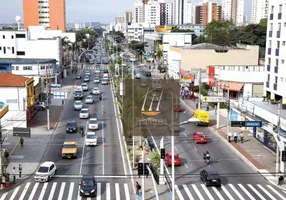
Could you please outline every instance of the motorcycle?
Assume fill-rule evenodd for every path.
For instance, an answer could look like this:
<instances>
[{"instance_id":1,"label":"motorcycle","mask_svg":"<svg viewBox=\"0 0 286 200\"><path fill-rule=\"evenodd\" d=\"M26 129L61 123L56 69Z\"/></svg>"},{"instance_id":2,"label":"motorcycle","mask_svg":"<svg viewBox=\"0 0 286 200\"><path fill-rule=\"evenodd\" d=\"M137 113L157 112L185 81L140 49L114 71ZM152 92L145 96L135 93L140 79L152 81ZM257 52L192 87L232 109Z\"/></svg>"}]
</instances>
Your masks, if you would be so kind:
<instances>
[{"instance_id":1,"label":"motorcycle","mask_svg":"<svg viewBox=\"0 0 286 200\"><path fill-rule=\"evenodd\" d=\"M210 155L208 154L204 156L204 160L206 163L207 164L211 163L210 162Z\"/></svg>"},{"instance_id":2,"label":"motorcycle","mask_svg":"<svg viewBox=\"0 0 286 200\"><path fill-rule=\"evenodd\" d=\"M84 129L82 128L80 128L80 135L83 136L84 134Z\"/></svg>"}]
</instances>

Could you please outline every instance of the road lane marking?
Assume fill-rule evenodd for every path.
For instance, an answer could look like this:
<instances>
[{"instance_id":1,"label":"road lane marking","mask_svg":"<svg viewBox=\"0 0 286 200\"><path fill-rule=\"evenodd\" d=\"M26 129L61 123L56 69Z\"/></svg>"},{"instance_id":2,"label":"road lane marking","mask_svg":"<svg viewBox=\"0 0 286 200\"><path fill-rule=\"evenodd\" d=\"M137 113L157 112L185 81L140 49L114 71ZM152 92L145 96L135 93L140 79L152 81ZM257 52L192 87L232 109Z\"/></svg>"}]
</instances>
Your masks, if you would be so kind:
<instances>
[{"instance_id":1,"label":"road lane marking","mask_svg":"<svg viewBox=\"0 0 286 200\"><path fill-rule=\"evenodd\" d=\"M37 182L34 186L29 198L29 200L33 200L35 194L39 184L39 182Z\"/></svg>"},{"instance_id":2,"label":"road lane marking","mask_svg":"<svg viewBox=\"0 0 286 200\"><path fill-rule=\"evenodd\" d=\"M177 152L178 150L174 144L174 147Z\"/></svg>"},{"instance_id":3,"label":"road lane marking","mask_svg":"<svg viewBox=\"0 0 286 200\"><path fill-rule=\"evenodd\" d=\"M187 169L188 167L186 163L185 162L184 164Z\"/></svg>"},{"instance_id":4,"label":"road lane marking","mask_svg":"<svg viewBox=\"0 0 286 200\"><path fill-rule=\"evenodd\" d=\"M104 155L104 150L105 146L104 148L105 144L104 134L104 130L103 126L104 128L104 124L102 120L102 158L103 164L102 162L103 168L102 167L103 171L104 172L102 172L104 176L105 172L105 168Z\"/></svg>"},{"instance_id":5,"label":"road lane marking","mask_svg":"<svg viewBox=\"0 0 286 200\"><path fill-rule=\"evenodd\" d=\"M50 193L48 200L53 200L53 198L57 184L57 182L54 182L52 186L52 190L51 188Z\"/></svg>"},{"instance_id":6,"label":"road lane marking","mask_svg":"<svg viewBox=\"0 0 286 200\"><path fill-rule=\"evenodd\" d=\"M67 182L62 182L59 195L58 198L58 200L62 200L65 187L66 183Z\"/></svg>"},{"instance_id":7,"label":"road lane marking","mask_svg":"<svg viewBox=\"0 0 286 200\"><path fill-rule=\"evenodd\" d=\"M187 137L186 133L183 133L184 136Z\"/></svg>"},{"instance_id":8,"label":"road lane marking","mask_svg":"<svg viewBox=\"0 0 286 200\"><path fill-rule=\"evenodd\" d=\"M18 186L14 191L11 197L10 196L10 200L14 200L14 199L20 188L20 186Z\"/></svg>"},{"instance_id":9,"label":"road lane marking","mask_svg":"<svg viewBox=\"0 0 286 200\"><path fill-rule=\"evenodd\" d=\"M261 198L261 200L267 200L260 194L261 193L257 191L251 184L247 184L250 189L254 192L257 193L255 194Z\"/></svg>"},{"instance_id":10,"label":"road lane marking","mask_svg":"<svg viewBox=\"0 0 286 200\"><path fill-rule=\"evenodd\" d=\"M23 200L31 183L29 182L28 182L25 187L23 191L21 196L20 196L19 200Z\"/></svg>"},{"instance_id":11,"label":"road lane marking","mask_svg":"<svg viewBox=\"0 0 286 200\"><path fill-rule=\"evenodd\" d=\"M124 183L125 196L126 198L124 199L129 200L130 200L129 190L128 185L127 183Z\"/></svg>"},{"instance_id":12,"label":"road lane marking","mask_svg":"<svg viewBox=\"0 0 286 200\"><path fill-rule=\"evenodd\" d=\"M78 190L77 194L78 194L77 200L81 200L82 198L80 195L80 187L79 185Z\"/></svg>"},{"instance_id":13,"label":"road lane marking","mask_svg":"<svg viewBox=\"0 0 286 200\"><path fill-rule=\"evenodd\" d=\"M256 200L247 190L242 184L238 184L238 185L247 195L251 200Z\"/></svg>"},{"instance_id":14,"label":"road lane marking","mask_svg":"<svg viewBox=\"0 0 286 200\"><path fill-rule=\"evenodd\" d=\"M47 181L46 184L45 182L42 189L38 200L42 200L46 191L48 185Z\"/></svg>"},{"instance_id":15,"label":"road lane marking","mask_svg":"<svg viewBox=\"0 0 286 200\"><path fill-rule=\"evenodd\" d=\"M201 184L201 186L207 195L210 200L215 200L212 196L211 194L204 184Z\"/></svg>"},{"instance_id":16,"label":"road lane marking","mask_svg":"<svg viewBox=\"0 0 286 200\"><path fill-rule=\"evenodd\" d=\"M0 200L4 200L6 197L8 193L7 191L6 193L5 193L2 195Z\"/></svg>"},{"instance_id":17,"label":"road lane marking","mask_svg":"<svg viewBox=\"0 0 286 200\"><path fill-rule=\"evenodd\" d=\"M118 183L115 183L115 188L116 196L116 200L120 200L120 196L119 185Z\"/></svg>"},{"instance_id":18,"label":"road lane marking","mask_svg":"<svg viewBox=\"0 0 286 200\"><path fill-rule=\"evenodd\" d=\"M197 152L197 149L194 145L194 148Z\"/></svg>"},{"instance_id":19,"label":"road lane marking","mask_svg":"<svg viewBox=\"0 0 286 200\"><path fill-rule=\"evenodd\" d=\"M175 185L175 190L180 200L184 200L184 199L181 192L180 191L177 185Z\"/></svg>"},{"instance_id":20,"label":"road lane marking","mask_svg":"<svg viewBox=\"0 0 286 200\"><path fill-rule=\"evenodd\" d=\"M269 185L266 186L271 189L275 194L281 198L281 199L286 200L286 198L283 196L271 186Z\"/></svg>"},{"instance_id":21,"label":"road lane marking","mask_svg":"<svg viewBox=\"0 0 286 200\"><path fill-rule=\"evenodd\" d=\"M244 200L246 199L238 192L238 191L232 184L228 184L230 187L235 193L239 198L239 199Z\"/></svg>"},{"instance_id":22,"label":"road lane marking","mask_svg":"<svg viewBox=\"0 0 286 200\"><path fill-rule=\"evenodd\" d=\"M204 200L203 196L202 195L195 184L192 184L192 186L193 188L200 200Z\"/></svg>"},{"instance_id":23,"label":"road lane marking","mask_svg":"<svg viewBox=\"0 0 286 200\"><path fill-rule=\"evenodd\" d=\"M217 188L212 186L213 191L214 191L220 200L225 200L221 194L219 192Z\"/></svg>"},{"instance_id":24,"label":"road lane marking","mask_svg":"<svg viewBox=\"0 0 286 200\"><path fill-rule=\"evenodd\" d=\"M116 176L104 175L105 176L101 175L94 175L94 178L130 178L130 176L126 175L120 175ZM82 178L83 175L55 175L52 177L59 178ZM93 164L98 164L96 163L95 163Z\"/></svg>"},{"instance_id":25,"label":"road lane marking","mask_svg":"<svg viewBox=\"0 0 286 200\"><path fill-rule=\"evenodd\" d=\"M97 183L97 191L96 198L97 200L101 200L101 183Z\"/></svg>"},{"instance_id":26,"label":"road lane marking","mask_svg":"<svg viewBox=\"0 0 286 200\"><path fill-rule=\"evenodd\" d=\"M106 200L110 200L110 183L106 183Z\"/></svg>"},{"instance_id":27,"label":"road lane marking","mask_svg":"<svg viewBox=\"0 0 286 200\"><path fill-rule=\"evenodd\" d=\"M194 200L194 198L188 188L187 185L183 184L183 187L190 200Z\"/></svg>"},{"instance_id":28,"label":"road lane marking","mask_svg":"<svg viewBox=\"0 0 286 200\"><path fill-rule=\"evenodd\" d=\"M276 198L275 198L263 187L259 184L256 185L267 195L273 200L276 200Z\"/></svg>"},{"instance_id":29,"label":"road lane marking","mask_svg":"<svg viewBox=\"0 0 286 200\"><path fill-rule=\"evenodd\" d=\"M228 197L230 200L235 200L228 191L223 184L221 187L224 192Z\"/></svg>"},{"instance_id":30,"label":"road lane marking","mask_svg":"<svg viewBox=\"0 0 286 200\"><path fill-rule=\"evenodd\" d=\"M85 138L84 141L83 147L81 160L79 172L79 174L80 176L82 172L83 160L84 156L85 144ZM85 133L87 133L87 126L88 122L86 122Z\"/></svg>"},{"instance_id":31,"label":"road lane marking","mask_svg":"<svg viewBox=\"0 0 286 200\"><path fill-rule=\"evenodd\" d=\"M67 200L72 200L72 196L74 188L75 183L73 182L71 182L70 185L69 192Z\"/></svg>"}]
</instances>

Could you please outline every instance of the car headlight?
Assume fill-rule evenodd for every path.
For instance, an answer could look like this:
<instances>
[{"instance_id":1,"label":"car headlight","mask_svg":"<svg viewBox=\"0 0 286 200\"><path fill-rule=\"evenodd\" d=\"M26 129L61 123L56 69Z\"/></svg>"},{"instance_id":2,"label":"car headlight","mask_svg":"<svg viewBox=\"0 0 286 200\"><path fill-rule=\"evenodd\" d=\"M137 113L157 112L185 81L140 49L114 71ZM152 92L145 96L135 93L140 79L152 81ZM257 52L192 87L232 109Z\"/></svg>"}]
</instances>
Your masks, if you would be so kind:
<instances>
[{"instance_id":1,"label":"car headlight","mask_svg":"<svg viewBox=\"0 0 286 200\"><path fill-rule=\"evenodd\" d=\"M65 154L62 154L62 156L65 156Z\"/></svg>"},{"instance_id":2,"label":"car headlight","mask_svg":"<svg viewBox=\"0 0 286 200\"><path fill-rule=\"evenodd\" d=\"M95 192L95 189L93 189L92 191L91 189L91 193Z\"/></svg>"},{"instance_id":3,"label":"car headlight","mask_svg":"<svg viewBox=\"0 0 286 200\"><path fill-rule=\"evenodd\" d=\"M72 129L75 130L76 130L76 128Z\"/></svg>"},{"instance_id":4,"label":"car headlight","mask_svg":"<svg viewBox=\"0 0 286 200\"><path fill-rule=\"evenodd\" d=\"M81 189L79 190L83 193L85 192Z\"/></svg>"},{"instance_id":5,"label":"car headlight","mask_svg":"<svg viewBox=\"0 0 286 200\"><path fill-rule=\"evenodd\" d=\"M69 130L69 128L66 128L66 130Z\"/></svg>"}]
</instances>

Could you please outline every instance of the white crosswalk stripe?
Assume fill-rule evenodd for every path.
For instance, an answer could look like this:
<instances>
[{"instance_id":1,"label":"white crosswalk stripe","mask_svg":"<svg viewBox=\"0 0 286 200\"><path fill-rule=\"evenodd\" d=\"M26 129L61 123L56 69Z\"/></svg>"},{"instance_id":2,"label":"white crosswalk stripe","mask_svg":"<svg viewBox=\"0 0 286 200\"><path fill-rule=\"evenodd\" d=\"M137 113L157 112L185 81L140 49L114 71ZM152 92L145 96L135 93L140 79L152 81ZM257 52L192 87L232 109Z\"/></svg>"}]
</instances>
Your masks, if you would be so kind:
<instances>
[{"instance_id":1,"label":"white crosswalk stripe","mask_svg":"<svg viewBox=\"0 0 286 200\"><path fill-rule=\"evenodd\" d=\"M187 186L188 185L183 185L183 187L188 196L190 200L194 200L194 198L191 193Z\"/></svg>"},{"instance_id":2,"label":"white crosswalk stripe","mask_svg":"<svg viewBox=\"0 0 286 200\"><path fill-rule=\"evenodd\" d=\"M11 197L10 196L10 200L15 200L13 199L17 196L16 195L18 192L20 188L20 186L18 186L14 191Z\"/></svg>"},{"instance_id":3,"label":"white crosswalk stripe","mask_svg":"<svg viewBox=\"0 0 286 200\"><path fill-rule=\"evenodd\" d=\"M106 199L108 200L112 199L110 197L110 183L107 183L106 186Z\"/></svg>"},{"instance_id":4,"label":"white crosswalk stripe","mask_svg":"<svg viewBox=\"0 0 286 200\"><path fill-rule=\"evenodd\" d=\"M39 200L43 200L44 195L46 191L48 184L49 183L44 183L44 185L41 191L39 198Z\"/></svg>"},{"instance_id":5,"label":"white crosswalk stripe","mask_svg":"<svg viewBox=\"0 0 286 200\"><path fill-rule=\"evenodd\" d=\"M196 185L192 184L192 186L200 200L204 200L203 196L201 194L198 189Z\"/></svg>"},{"instance_id":6,"label":"white crosswalk stripe","mask_svg":"<svg viewBox=\"0 0 286 200\"><path fill-rule=\"evenodd\" d=\"M223 190L230 200L235 200L225 187L226 186L221 185L223 186L221 186Z\"/></svg>"},{"instance_id":7,"label":"white crosswalk stripe","mask_svg":"<svg viewBox=\"0 0 286 200\"><path fill-rule=\"evenodd\" d=\"M68 199L66 200L72 200L72 193L74 189L74 184L76 183L72 182L70 185L68 196Z\"/></svg>"},{"instance_id":8,"label":"white crosswalk stripe","mask_svg":"<svg viewBox=\"0 0 286 200\"><path fill-rule=\"evenodd\" d=\"M34 186L29 198L29 200L33 200L34 196L39 185L38 181Z\"/></svg>"},{"instance_id":9,"label":"white crosswalk stripe","mask_svg":"<svg viewBox=\"0 0 286 200\"><path fill-rule=\"evenodd\" d=\"M257 196L260 196L258 197L262 200L266 200L254 187L250 184L248 184L249 188L254 192L255 192Z\"/></svg>"},{"instance_id":10,"label":"white crosswalk stripe","mask_svg":"<svg viewBox=\"0 0 286 200\"><path fill-rule=\"evenodd\" d=\"M286 200L286 198L273 188L272 186L268 185L266 186L271 189L272 193L273 192L283 200Z\"/></svg>"},{"instance_id":11,"label":"white crosswalk stripe","mask_svg":"<svg viewBox=\"0 0 286 200\"><path fill-rule=\"evenodd\" d=\"M276 200L268 191L259 184L258 183L258 187L266 194L273 200Z\"/></svg>"},{"instance_id":12,"label":"white crosswalk stripe","mask_svg":"<svg viewBox=\"0 0 286 200\"><path fill-rule=\"evenodd\" d=\"M52 186L52 188L50 192L49 199L47 200L53 200L53 198L57 184L57 182L54 182Z\"/></svg>"},{"instance_id":13,"label":"white crosswalk stripe","mask_svg":"<svg viewBox=\"0 0 286 200\"><path fill-rule=\"evenodd\" d=\"M130 200L129 190L128 185L127 183L124 183L125 197L126 200Z\"/></svg>"},{"instance_id":14,"label":"white crosswalk stripe","mask_svg":"<svg viewBox=\"0 0 286 200\"><path fill-rule=\"evenodd\" d=\"M19 200L23 200L31 183L29 182L28 182L25 187L19 199Z\"/></svg>"},{"instance_id":15,"label":"white crosswalk stripe","mask_svg":"<svg viewBox=\"0 0 286 200\"><path fill-rule=\"evenodd\" d=\"M222 195L221 195L216 187L212 187L213 191L215 192L219 199L220 200L225 200Z\"/></svg>"},{"instance_id":16,"label":"white crosswalk stripe","mask_svg":"<svg viewBox=\"0 0 286 200\"><path fill-rule=\"evenodd\" d=\"M241 200L245 200L245 199L238 191L232 184L228 184L235 193L239 198Z\"/></svg>"},{"instance_id":17,"label":"white crosswalk stripe","mask_svg":"<svg viewBox=\"0 0 286 200\"><path fill-rule=\"evenodd\" d=\"M246 195L247 193L247 195L251 200L255 200L255 199L246 189L242 184L238 184L239 187L243 190Z\"/></svg>"},{"instance_id":18,"label":"white crosswalk stripe","mask_svg":"<svg viewBox=\"0 0 286 200\"><path fill-rule=\"evenodd\" d=\"M97 183L97 200L101 200L101 183Z\"/></svg>"},{"instance_id":19,"label":"white crosswalk stripe","mask_svg":"<svg viewBox=\"0 0 286 200\"><path fill-rule=\"evenodd\" d=\"M204 184L201 184L201 186L207 195L210 200L214 200L214 199L211 194L208 190Z\"/></svg>"},{"instance_id":20,"label":"white crosswalk stripe","mask_svg":"<svg viewBox=\"0 0 286 200\"><path fill-rule=\"evenodd\" d=\"M116 199L116 200L120 200L120 196L119 185L118 183L115 183Z\"/></svg>"},{"instance_id":21,"label":"white crosswalk stripe","mask_svg":"<svg viewBox=\"0 0 286 200\"><path fill-rule=\"evenodd\" d=\"M63 198L64 191L66 183L67 182L62 182L59 195L58 198L58 200L62 200Z\"/></svg>"},{"instance_id":22,"label":"white crosswalk stripe","mask_svg":"<svg viewBox=\"0 0 286 200\"><path fill-rule=\"evenodd\" d=\"M184 199L181 192L180 191L177 185L175 185L175 189L178 196L180 200L184 200Z\"/></svg>"}]
</instances>

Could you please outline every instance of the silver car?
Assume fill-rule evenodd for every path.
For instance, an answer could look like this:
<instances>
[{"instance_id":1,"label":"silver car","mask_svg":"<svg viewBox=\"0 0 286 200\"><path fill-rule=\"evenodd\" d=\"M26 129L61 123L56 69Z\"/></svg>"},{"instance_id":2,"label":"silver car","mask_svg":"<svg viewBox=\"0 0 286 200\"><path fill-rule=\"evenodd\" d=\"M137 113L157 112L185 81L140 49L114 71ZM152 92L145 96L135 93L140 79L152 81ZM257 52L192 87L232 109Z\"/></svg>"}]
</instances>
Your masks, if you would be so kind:
<instances>
[{"instance_id":1,"label":"silver car","mask_svg":"<svg viewBox=\"0 0 286 200\"><path fill-rule=\"evenodd\" d=\"M84 82L89 82L90 80L89 76L85 76L84 78Z\"/></svg>"},{"instance_id":2,"label":"silver car","mask_svg":"<svg viewBox=\"0 0 286 200\"><path fill-rule=\"evenodd\" d=\"M83 103L80 101L75 101L74 104L74 110L81 110L83 107Z\"/></svg>"},{"instance_id":3,"label":"silver car","mask_svg":"<svg viewBox=\"0 0 286 200\"><path fill-rule=\"evenodd\" d=\"M92 93L96 95L99 95L100 93L100 91L98 87L94 87Z\"/></svg>"},{"instance_id":4,"label":"silver car","mask_svg":"<svg viewBox=\"0 0 286 200\"><path fill-rule=\"evenodd\" d=\"M92 95L88 95L85 100L85 103L88 104L93 104L94 103L94 99Z\"/></svg>"},{"instance_id":5,"label":"silver car","mask_svg":"<svg viewBox=\"0 0 286 200\"><path fill-rule=\"evenodd\" d=\"M79 118L82 119L88 119L90 114L89 111L89 109L87 108L82 108L79 114Z\"/></svg>"},{"instance_id":6,"label":"silver car","mask_svg":"<svg viewBox=\"0 0 286 200\"><path fill-rule=\"evenodd\" d=\"M87 83L83 83L81 84L83 91L88 91L88 84Z\"/></svg>"}]
</instances>

